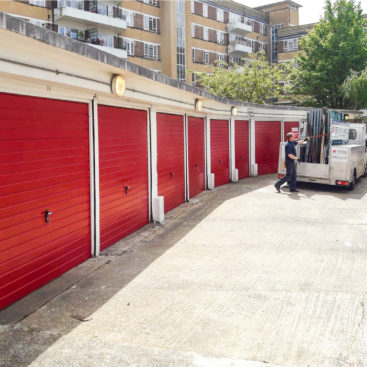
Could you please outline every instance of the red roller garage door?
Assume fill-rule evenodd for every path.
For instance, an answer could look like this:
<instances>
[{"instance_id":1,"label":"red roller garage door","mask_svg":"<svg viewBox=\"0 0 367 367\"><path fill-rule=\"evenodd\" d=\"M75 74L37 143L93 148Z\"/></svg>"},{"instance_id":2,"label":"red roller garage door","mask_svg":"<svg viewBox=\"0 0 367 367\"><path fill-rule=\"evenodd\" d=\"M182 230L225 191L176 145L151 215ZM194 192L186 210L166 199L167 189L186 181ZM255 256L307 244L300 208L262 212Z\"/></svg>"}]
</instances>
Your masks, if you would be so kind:
<instances>
[{"instance_id":1,"label":"red roller garage door","mask_svg":"<svg viewBox=\"0 0 367 367\"><path fill-rule=\"evenodd\" d=\"M167 212L182 204L185 200L185 190L184 157L184 131L183 116L157 113L157 145L158 159L157 163L158 177L158 195L164 197L164 210Z\"/></svg>"},{"instance_id":2,"label":"red roller garage door","mask_svg":"<svg viewBox=\"0 0 367 367\"><path fill-rule=\"evenodd\" d=\"M295 133L296 131L297 135L296 138L298 138L299 128L299 122L284 122L284 141L288 140L287 139L287 133L291 132Z\"/></svg>"},{"instance_id":3,"label":"red roller garage door","mask_svg":"<svg viewBox=\"0 0 367 367\"><path fill-rule=\"evenodd\" d=\"M189 197L191 198L197 195L201 192L205 190L205 149L204 128L205 130L204 122L203 118L188 117L188 144L189 178Z\"/></svg>"},{"instance_id":4,"label":"red roller garage door","mask_svg":"<svg viewBox=\"0 0 367 367\"><path fill-rule=\"evenodd\" d=\"M215 187L220 186L226 184L230 182L229 167L229 124L227 120L219 120L211 119L210 122L211 146L211 171L214 175L215 181Z\"/></svg>"},{"instance_id":5,"label":"red roller garage door","mask_svg":"<svg viewBox=\"0 0 367 367\"><path fill-rule=\"evenodd\" d=\"M277 122L271 121L267 122L263 121L255 121L255 132L256 136L255 140L255 146L256 162L258 165L258 174L261 175L276 173L278 169L278 164L279 148L281 137L281 122L275 121Z\"/></svg>"},{"instance_id":6,"label":"red roller garage door","mask_svg":"<svg viewBox=\"0 0 367 367\"><path fill-rule=\"evenodd\" d=\"M60 275L91 256L90 235L90 196L88 104L86 104L16 95L0 94L0 278L0 309L3 308ZM47 216L46 211L53 213Z\"/></svg>"},{"instance_id":7,"label":"red roller garage door","mask_svg":"<svg viewBox=\"0 0 367 367\"><path fill-rule=\"evenodd\" d=\"M149 217L148 178L147 143L147 111L105 106L98 106L100 161L100 216L101 250L113 244L148 223Z\"/></svg>"},{"instance_id":8,"label":"red roller garage door","mask_svg":"<svg viewBox=\"0 0 367 367\"><path fill-rule=\"evenodd\" d=\"M238 169L239 179L244 179L249 177L249 121L241 121L237 120L239 121L235 121L235 157L236 169Z\"/></svg>"}]
</instances>

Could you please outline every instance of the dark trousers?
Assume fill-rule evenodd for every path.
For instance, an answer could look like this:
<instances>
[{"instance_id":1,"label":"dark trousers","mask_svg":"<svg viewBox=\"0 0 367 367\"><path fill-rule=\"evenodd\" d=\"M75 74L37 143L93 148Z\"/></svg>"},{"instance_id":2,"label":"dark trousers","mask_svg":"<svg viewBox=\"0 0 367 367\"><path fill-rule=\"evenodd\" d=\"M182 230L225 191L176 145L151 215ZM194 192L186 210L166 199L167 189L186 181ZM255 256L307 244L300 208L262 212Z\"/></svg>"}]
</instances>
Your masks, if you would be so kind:
<instances>
[{"instance_id":1,"label":"dark trousers","mask_svg":"<svg viewBox=\"0 0 367 367\"><path fill-rule=\"evenodd\" d=\"M291 162L286 162L286 176L285 176L277 181L275 185L279 187L285 183L286 182L288 182L290 186L290 191L296 190L296 182L297 178L296 171L296 162L294 161L289 161Z\"/></svg>"}]
</instances>

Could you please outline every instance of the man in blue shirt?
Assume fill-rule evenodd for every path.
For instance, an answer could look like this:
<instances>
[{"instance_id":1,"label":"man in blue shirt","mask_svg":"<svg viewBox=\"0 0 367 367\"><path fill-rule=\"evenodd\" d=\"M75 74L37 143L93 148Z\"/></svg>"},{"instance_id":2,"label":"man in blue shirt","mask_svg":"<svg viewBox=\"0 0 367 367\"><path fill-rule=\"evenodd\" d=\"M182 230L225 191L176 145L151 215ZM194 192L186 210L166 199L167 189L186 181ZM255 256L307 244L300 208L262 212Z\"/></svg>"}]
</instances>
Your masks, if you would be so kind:
<instances>
[{"instance_id":1,"label":"man in blue shirt","mask_svg":"<svg viewBox=\"0 0 367 367\"><path fill-rule=\"evenodd\" d=\"M297 156L296 147L299 144L301 144L305 141L300 141L298 142L294 141L294 136L291 132L287 134L287 142L285 146L285 156L286 172L286 176L278 180L275 185L276 190L280 193L280 187L286 182L288 182L290 187L290 192L299 192L296 188L296 182L297 178L296 169Z\"/></svg>"}]
</instances>

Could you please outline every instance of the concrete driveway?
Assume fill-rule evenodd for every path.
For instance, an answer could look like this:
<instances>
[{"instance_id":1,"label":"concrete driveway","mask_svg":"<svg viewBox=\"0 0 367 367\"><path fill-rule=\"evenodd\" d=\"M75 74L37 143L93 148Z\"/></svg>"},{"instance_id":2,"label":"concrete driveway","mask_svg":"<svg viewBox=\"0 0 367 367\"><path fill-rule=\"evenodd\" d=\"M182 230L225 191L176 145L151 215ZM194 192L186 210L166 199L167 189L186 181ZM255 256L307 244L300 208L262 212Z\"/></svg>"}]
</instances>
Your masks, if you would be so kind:
<instances>
[{"instance_id":1,"label":"concrete driveway","mask_svg":"<svg viewBox=\"0 0 367 367\"><path fill-rule=\"evenodd\" d=\"M367 179L361 179L354 192L327 187L301 185L299 194L275 193L273 185L276 176L264 176L221 187L213 191L204 192L192 201L171 212L164 226L150 225L106 251L100 258L90 260L0 313L0 366L6 366L135 366L169 366L324 367L367 367Z\"/></svg>"}]
</instances>

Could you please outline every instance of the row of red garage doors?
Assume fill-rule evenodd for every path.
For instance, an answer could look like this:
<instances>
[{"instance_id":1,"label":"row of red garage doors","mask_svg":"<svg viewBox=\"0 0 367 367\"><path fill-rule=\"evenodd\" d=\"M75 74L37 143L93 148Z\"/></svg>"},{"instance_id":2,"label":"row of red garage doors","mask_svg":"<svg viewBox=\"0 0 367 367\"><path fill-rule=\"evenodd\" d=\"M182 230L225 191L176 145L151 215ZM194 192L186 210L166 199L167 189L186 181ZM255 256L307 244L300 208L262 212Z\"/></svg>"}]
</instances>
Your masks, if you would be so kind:
<instances>
[{"instance_id":1,"label":"row of red garage doors","mask_svg":"<svg viewBox=\"0 0 367 367\"><path fill-rule=\"evenodd\" d=\"M91 256L91 214L89 136L89 104L6 94L0 94L0 262L0 310L6 306L60 275ZM100 233L101 251L149 222L149 180L147 111L99 105L98 110L99 140ZM184 116L159 113L157 117L157 150L158 196L164 196L165 211L169 211L185 201L185 151ZM205 189L205 126L203 118L189 117L187 121L187 162L189 198L193 197ZM211 172L215 174L216 187L229 182L229 124L227 120L211 120L210 126L211 140ZM260 174L275 173L280 137L280 123L261 122L256 142L266 143L266 149L272 156L262 153L264 149L256 148L256 154L259 158ZM240 180L249 176L249 127L247 121L236 121L235 132L236 164Z\"/></svg>"}]
</instances>

